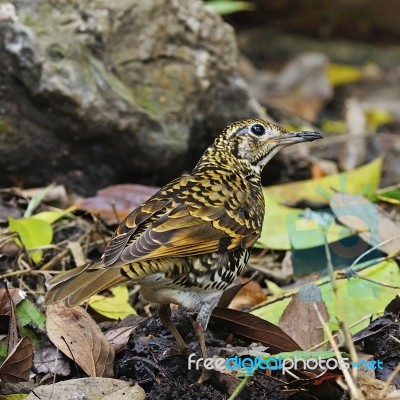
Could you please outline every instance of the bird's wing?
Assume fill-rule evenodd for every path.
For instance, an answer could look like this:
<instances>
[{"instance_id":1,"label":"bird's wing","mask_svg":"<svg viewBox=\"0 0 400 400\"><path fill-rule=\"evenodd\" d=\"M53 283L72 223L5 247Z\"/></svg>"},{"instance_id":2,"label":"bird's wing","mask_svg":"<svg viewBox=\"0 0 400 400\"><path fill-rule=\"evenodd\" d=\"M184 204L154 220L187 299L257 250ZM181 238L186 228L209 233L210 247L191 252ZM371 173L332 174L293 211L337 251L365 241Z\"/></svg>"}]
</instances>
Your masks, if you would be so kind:
<instances>
[{"instance_id":1,"label":"bird's wing","mask_svg":"<svg viewBox=\"0 0 400 400\"><path fill-rule=\"evenodd\" d=\"M260 235L262 218L258 224L246 218L254 201L251 195L238 190L230 189L230 185L213 184L205 178L201 182L185 177L174 181L130 214L121 224L108 246L103 258L104 266L114 267L129 263L157 258L194 256L219 251L230 251L240 247L245 248L251 247Z\"/></svg>"}]
</instances>

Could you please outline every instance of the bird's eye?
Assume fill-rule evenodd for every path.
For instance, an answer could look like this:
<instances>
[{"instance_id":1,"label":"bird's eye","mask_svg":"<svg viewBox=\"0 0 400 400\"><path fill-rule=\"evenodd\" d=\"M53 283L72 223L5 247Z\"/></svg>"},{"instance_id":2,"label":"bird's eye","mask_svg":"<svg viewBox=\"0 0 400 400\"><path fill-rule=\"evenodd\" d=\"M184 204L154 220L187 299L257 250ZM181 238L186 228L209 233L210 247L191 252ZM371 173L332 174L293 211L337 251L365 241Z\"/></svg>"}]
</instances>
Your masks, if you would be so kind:
<instances>
[{"instance_id":1,"label":"bird's eye","mask_svg":"<svg viewBox=\"0 0 400 400\"><path fill-rule=\"evenodd\" d=\"M263 136L265 134L266 130L266 129L263 125L259 124L254 124L250 127L250 131L255 135L258 136Z\"/></svg>"}]
</instances>

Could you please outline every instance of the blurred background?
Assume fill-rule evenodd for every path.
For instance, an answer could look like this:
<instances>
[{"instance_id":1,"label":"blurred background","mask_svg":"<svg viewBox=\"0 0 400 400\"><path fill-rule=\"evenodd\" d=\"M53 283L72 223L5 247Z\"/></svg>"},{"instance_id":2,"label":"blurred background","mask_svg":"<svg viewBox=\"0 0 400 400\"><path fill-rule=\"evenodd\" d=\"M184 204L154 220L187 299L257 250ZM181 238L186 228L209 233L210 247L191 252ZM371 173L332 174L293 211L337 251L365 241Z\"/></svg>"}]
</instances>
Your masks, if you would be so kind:
<instances>
[{"instance_id":1,"label":"blurred background","mask_svg":"<svg viewBox=\"0 0 400 400\"><path fill-rule=\"evenodd\" d=\"M374 159L381 152L387 153L382 184L387 185L399 182L399 147L400 91L398 1L344 0L333 3L327 0L227 1L151 0L144 2L133 0L118 1L111 5L104 1L0 0L0 186L36 187L56 182L81 195L92 195L99 189L115 183L136 183L160 185L184 171L190 171L203 151L223 127L235 120L251 117L270 118L289 129L306 128L318 129L326 134L326 140L313 147L282 155L267 167L263 181L268 184L325 175L352 169Z\"/></svg>"}]
</instances>

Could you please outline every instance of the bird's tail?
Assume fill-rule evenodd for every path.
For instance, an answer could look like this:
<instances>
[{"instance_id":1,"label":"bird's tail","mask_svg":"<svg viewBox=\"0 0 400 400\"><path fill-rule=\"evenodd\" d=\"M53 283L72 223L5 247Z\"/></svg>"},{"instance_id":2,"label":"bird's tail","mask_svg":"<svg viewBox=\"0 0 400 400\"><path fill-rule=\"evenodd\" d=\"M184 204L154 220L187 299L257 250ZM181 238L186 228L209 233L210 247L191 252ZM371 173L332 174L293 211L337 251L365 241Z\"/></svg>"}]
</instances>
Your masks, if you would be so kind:
<instances>
[{"instance_id":1,"label":"bird's tail","mask_svg":"<svg viewBox=\"0 0 400 400\"><path fill-rule=\"evenodd\" d=\"M98 262L87 264L62 273L54 277L46 284L48 289L44 302L45 306L65 300L65 304L72 307L79 304L91 296L102 290L107 289L115 285L129 280L121 274L119 268L102 268Z\"/></svg>"}]
</instances>

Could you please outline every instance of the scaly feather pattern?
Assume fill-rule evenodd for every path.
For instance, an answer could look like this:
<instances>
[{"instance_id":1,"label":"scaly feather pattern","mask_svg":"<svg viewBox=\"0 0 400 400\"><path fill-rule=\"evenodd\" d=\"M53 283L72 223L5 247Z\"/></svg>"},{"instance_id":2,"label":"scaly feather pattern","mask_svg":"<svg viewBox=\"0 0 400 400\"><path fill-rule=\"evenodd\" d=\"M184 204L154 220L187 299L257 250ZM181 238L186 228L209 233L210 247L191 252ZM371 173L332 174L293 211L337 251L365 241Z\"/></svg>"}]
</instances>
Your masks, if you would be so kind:
<instances>
[{"instance_id":1,"label":"scaly feather pattern","mask_svg":"<svg viewBox=\"0 0 400 400\"><path fill-rule=\"evenodd\" d=\"M320 135L314 132L288 132L278 126L263 120L253 119L235 123L227 127L205 152L191 174L183 175L164 186L158 192L129 214L119 226L108 245L101 260L63 273L53 278L49 283L45 303L49 304L64 300L69 305L78 304L97 292L126 281L133 280L141 285L141 294L146 300L168 306L173 303L198 312L196 328L204 357L206 352L204 334L211 313L223 291L241 272L247 263L251 249L260 236L264 217L264 203L260 174L267 162L283 147L296 143L318 139ZM179 345L183 347L184 341L169 319L169 312L163 305L160 309L160 317L176 338Z\"/></svg>"}]
</instances>

